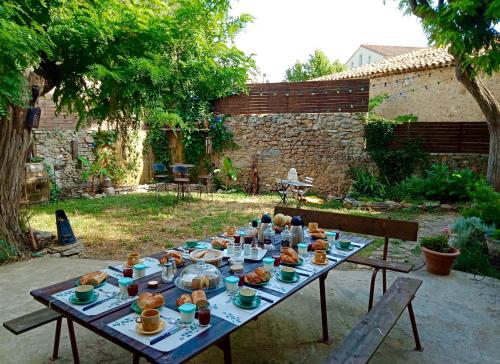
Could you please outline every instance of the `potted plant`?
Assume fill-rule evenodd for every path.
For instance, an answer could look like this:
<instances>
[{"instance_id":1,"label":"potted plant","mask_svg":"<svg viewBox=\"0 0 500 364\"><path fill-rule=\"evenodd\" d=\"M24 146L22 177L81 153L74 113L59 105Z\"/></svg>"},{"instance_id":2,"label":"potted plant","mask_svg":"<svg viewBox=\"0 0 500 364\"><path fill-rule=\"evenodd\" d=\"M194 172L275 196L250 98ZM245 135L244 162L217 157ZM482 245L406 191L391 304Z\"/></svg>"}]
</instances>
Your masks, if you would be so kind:
<instances>
[{"instance_id":1,"label":"potted plant","mask_svg":"<svg viewBox=\"0 0 500 364\"><path fill-rule=\"evenodd\" d=\"M485 234L485 237L489 253L491 256L500 257L500 229L497 229Z\"/></svg>"},{"instance_id":2,"label":"potted plant","mask_svg":"<svg viewBox=\"0 0 500 364\"><path fill-rule=\"evenodd\" d=\"M443 234L438 236L422 238L420 243L421 249L424 255L426 264L426 268L428 272L440 275L449 275L452 266L456 258L460 255L460 251L457 249L449 246L447 236Z\"/></svg>"}]
</instances>

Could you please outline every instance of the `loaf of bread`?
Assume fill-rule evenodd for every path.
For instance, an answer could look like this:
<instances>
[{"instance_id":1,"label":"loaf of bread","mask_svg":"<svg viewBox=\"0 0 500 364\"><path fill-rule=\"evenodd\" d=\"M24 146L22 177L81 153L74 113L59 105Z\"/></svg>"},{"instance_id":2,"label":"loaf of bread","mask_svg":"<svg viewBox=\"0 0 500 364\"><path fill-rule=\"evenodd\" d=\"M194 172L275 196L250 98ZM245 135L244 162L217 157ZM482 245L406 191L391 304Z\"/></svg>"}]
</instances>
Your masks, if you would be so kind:
<instances>
[{"instance_id":1,"label":"loaf of bread","mask_svg":"<svg viewBox=\"0 0 500 364\"><path fill-rule=\"evenodd\" d=\"M192 299L192 303L196 304L199 309L208 306L208 301L205 292L202 290L195 290L197 291L193 291L191 295Z\"/></svg>"},{"instance_id":2,"label":"loaf of bread","mask_svg":"<svg viewBox=\"0 0 500 364\"><path fill-rule=\"evenodd\" d=\"M107 274L104 272L97 271L95 272L87 273L80 278L80 284L83 285L91 285L95 286L101 283L105 280L107 279Z\"/></svg>"},{"instance_id":3,"label":"loaf of bread","mask_svg":"<svg viewBox=\"0 0 500 364\"><path fill-rule=\"evenodd\" d=\"M137 304L141 310L156 308L163 306L165 302L164 299L163 295L159 293L157 294L153 294L149 292L145 292L140 294L137 300Z\"/></svg>"},{"instance_id":4,"label":"loaf of bread","mask_svg":"<svg viewBox=\"0 0 500 364\"><path fill-rule=\"evenodd\" d=\"M176 306L178 307L186 303L193 303L190 295L185 293L184 292L176 301Z\"/></svg>"},{"instance_id":5,"label":"loaf of bread","mask_svg":"<svg viewBox=\"0 0 500 364\"><path fill-rule=\"evenodd\" d=\"M198 276L194 278L193 279L191 283L191 287L193 290L197 290L207 288L209 288L210 284L210 282L207 276L205 275L203 276Z\"/></svg>"}]
</instances>

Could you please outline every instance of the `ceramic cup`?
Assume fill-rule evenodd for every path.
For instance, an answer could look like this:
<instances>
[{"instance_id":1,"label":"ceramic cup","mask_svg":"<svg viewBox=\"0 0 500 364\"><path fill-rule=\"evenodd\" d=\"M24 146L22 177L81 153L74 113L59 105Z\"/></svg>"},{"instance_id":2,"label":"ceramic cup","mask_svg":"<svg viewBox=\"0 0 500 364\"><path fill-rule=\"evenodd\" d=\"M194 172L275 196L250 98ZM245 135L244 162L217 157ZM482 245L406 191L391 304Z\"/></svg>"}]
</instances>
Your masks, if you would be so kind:
<instances>
[{"instance_id":1,"label":"ceramic cup","mask_svg":"<svg viewBox=\"0 0 500 364\"><path fill-rule=\"evenodd\" d=\"M152 331L157 330L160 324L160 311L156 309L147 309L142 311L141 316L136 318L136 322L142 324L142 327L144 331Z\"/></svg>"},{"instance_id":2,"label":"ceramic cup","mask_svg":"<svg viewBox=\"0 0 500 364\"><path fill-rule=\"evenodd\" d=\"M78 299L82 301L85 301L90 299L92 295L94 287L91 285L81 285L75 288L75 293Z\"/></svg>"},{"instance_id":3,"label":"ceramic cup","mask_svg":"<svg viewBox=\"0 0 500 364\"><path fill-rule=\"evenodd\" d=\"M251 244L244 244L244 255L248 256L249 255L251 254Z\"/></svg>"},{"instance_id":4,"label":"ceramic cup","mask_svg":"<svg viewBox=\"0 0 500 364\"><path fill-rule=\"evenodd\" d=\"M318 230L318 223L313 222L309 222L308 227L308 228L310 232L314 232L314 231Z\"/></svg>"},{"instance_id":5,"label":"ceramic cup","mask_svg":"<svg viewBox=\"0 0 500 364\"><path fill-rule=\"evenodd\" d=\"M140 253L134 252L133 253L129 253L127 257L127 265L130 267L134 266L136 264L140 263Z\"/></svg>"},{"instance_id":6,"label":"ceramic cup","mask_svg":"<svg viewBox=\"0 0 500 364\"><path fill-rule=\"evenodd\" d=\"M282 267L280 272L282 280L291 280L293 279L295 274L295 270L293 267L283 266Z\"/></svg>"},{"instance_id":7,"label":"ceramic cup","mask_svg":"<svg viewBox=\"0 0 500 364\"><path fill-rule=\"evenodd\" d=\"M340 240L339 243L341 249L348 249L350 246L351 242L347 240Z\"/></svg>"},{"instance_id":8,"label":"ceramic cup","mask_svg":"<svg viewBox=\"0 0 500 364\"><path fill-rule=\"evenodd\" d=\"M195 317L195 311L197 306L195 304L189 303L185 303L178 308L180 312L180 318L181 322L185 324L189 324L192 323Z\"/></svg>"},{"instance_id":9,"label":"ceramic cup","mask_svg":"<svg viewBox=\"0 0 500 364\"><path fill-rule=\"evenodd\" d=\"M315 262L322 263L326 262L326 251L322 250L316 250L314 254L314 260Z\"/></svg>"},{"instance_id":10,"label":"ceramic cup","mask_svg":"<svg viewBox=\"0 0 500 364\"><path fill-rule=\"evenodd\" d=\"M251 305L253 302L256 296L256 291L253 289L246 287L241 289L240 288L239 294L240 300L242 304L247 305Z\"/></svg>"},{"instance_id":11,"label":"ceramic cup","mask_svg":"<svg viewBox=\"0 0 500 364\"><path fill-rule=\"evenodd\" d=\"M199 241L194 240L192 241L186 241L185 246L189 249L193 249L197 246L198 242Z\"/></svg>"},{"instance_id":12,"label":"ceramic cup","mask_svg":"<svg viewBox=\"0 0 500 364\"><path fill-rule=\"evenodd\" d=\"M236 227L234 226L229 226L226 231L226 235L231 236L237 235L236 234Z\"/></svg>"}]
</instances>

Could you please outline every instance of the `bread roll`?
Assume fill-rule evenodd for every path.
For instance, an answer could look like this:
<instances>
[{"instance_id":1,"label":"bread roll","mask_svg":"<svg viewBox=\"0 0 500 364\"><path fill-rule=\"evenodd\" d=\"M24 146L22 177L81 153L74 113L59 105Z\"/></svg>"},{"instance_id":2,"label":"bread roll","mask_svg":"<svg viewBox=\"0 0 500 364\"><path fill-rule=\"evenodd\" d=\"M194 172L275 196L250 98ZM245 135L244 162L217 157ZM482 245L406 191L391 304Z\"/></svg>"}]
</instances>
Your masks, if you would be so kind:
<instances>
[{"instance_id":1,"label":"bread roll","mask_svg":"<svg viewBox=\"0 0 500 364\"><path fill-rule=\"evenodd\" d=\"M186 303L192 303L191 295L184 293L176 300L176 306L178 307Z\"/></svg>"},{"instance_id":2,"label":"bread roll","mask_svg":"<svg viewBox=\"0 0 500 364\"><path fill-rule=\"evenodd\" d=\"M163 295L159 293L158 294L154 294L147 292L145 292L140 294L137 300L137 304L141 310L157 308L163 306L165 302L164 299Z\"/></svg>"},{"instance_id":3,"label":"bread roll","mask_svg":"<svg viewBox=\"0 0 500 364\"><path fill-rule=\"evenodd\" d=\"M198 309L209 306L208 305L208 301L205 292L202 290L195 290L197 291L193 291L191 295L192 299L192 304L193 302L196 306L197 304Z\"/></svg>"},{"instance_id":4,"label":"bread roll","mask_svg":"<svg viewBox=\"0 0 500 364\"><path fill-rule=\"evenodd\" d=\"M96 271L98 272L94 272L88 273L84 275L80 278L80 284L83 285L91 285L95 286L101 283L105 280L107 279L107 274L104 272Z\"/></svg>"}]
</instances>

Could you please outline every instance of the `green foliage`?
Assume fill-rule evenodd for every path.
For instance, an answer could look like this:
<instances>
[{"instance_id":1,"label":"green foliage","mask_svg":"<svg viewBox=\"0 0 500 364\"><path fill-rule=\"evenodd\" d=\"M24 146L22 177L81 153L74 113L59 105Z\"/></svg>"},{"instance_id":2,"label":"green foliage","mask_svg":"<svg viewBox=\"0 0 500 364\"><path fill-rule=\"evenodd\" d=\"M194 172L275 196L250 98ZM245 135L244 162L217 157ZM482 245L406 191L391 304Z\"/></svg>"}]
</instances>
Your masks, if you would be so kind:
<instances>
[{"instance_id":1,"label":"green foliage","mask_svg":"<svg viewBox=\"0 0 500 364\"><path fill-rule=\"evenodd\" d=\"M500 6L497 0L457 0L439 2L417 1L418 6L415 10L416 15L422 18L422 24L431 44L443 47L449 47L448 51L459 61L464 69L471 65L472 76L482 71L489 75L500 69L500 45L498 38L497 24L500 17ZM413 1L407 0L400 0L400 7L408 12L412 10L411 5Z\"/></svg>"},{"instance_id":2,"label":"green foliage","mask_svg":"<svg viewBox=\"0 0 500 364\"><path fill-rule=\"evenodd\" d=\"M490 229L487 225L477 217L470 217L468 218L460 218L452 226L451 230L454 235L454 246L458 248L461 252L455 263L455 268L459 270L470 272L476 274L481 274L495 276L500 275L491 266L489 262L488 252L484 235Z\"/></svg>"},{"instance_id":3,"label":"green foliage","mask_svg":"<svg viewBox=\"0 0 500 364\"><path fill-rule=\"evenodd\" d=\"M61 192L61 188L57 185L56 180L55 173L53 167L49 164L45 163L45 169L48 175L49 179L49 201L51 202L55 202L59 199Z\"/></svg>"},{"instance_id":4,"label":"green foliage","mask_svg":"<svg viewBox=\"0 0 500 364\"><path fill-rule=\"evenodd\" d=\"M3 262L11 259L16 257L17 256L17 252L14 246L10 244L8 244L5 240L1 239L0 240L0 262Z\"/></svg>"},{"instance_id":5,"label":"green foliage","mask_svg":"<svg viewBox=\"0 0 500 364\"><path fill-rule=\"evenodd\" d=\"M113 147L114 145L117 141L118 137L118 133L114 130L98 130L97 132L93 133L93 136L96 147L96 149L99 149L109 147Z\"/></svg>"},{"instance_id":6,"label":"green foliage","mask_svg":"<svg viewBox=\"0 0 500 364\"><path fill-rule=\"evenodd\" d=\"M493 224L500 228L500 193L496 192L484 179L479 179L471 189L470 198L471 196L472 202L471 207L464 210L462 214L466 217L475 217L479 218L487 224Z\"/></svg>"},{"instance_id":7,"label":"green foliage","mask_svg":"<svg viewBox=\"0 0 500 364\"><path fill-rule=\"evenodd\" d=\"M157 162L161 163L167 167L170 165L170 155L169 140L165 129L172 126L175 128L183 124L182 119L177 114L169 113L164 113L161 118L157 117L150 119L148 123L148 129L144 144L144 150L147 150L147 147L150 147L154 154Z\"/></svg>"},{"instance_id":8,"label":"green foliage","mask_svg":"<svg viewBox=\"0 0 500 364\"><path fill-rule=\"evenodd\" d=\"M293 66L286 70L286 81L291 82L297 82L304 81L331 74L343 71L348 68L338 60L330 61L327 55L321 49L316 49L313 54L310 54L307 62L303 63L296 61Z\"/></svg>"},{"instance_id":9,"label":"green foliage","mask_svg":"<svg viewBox=\"0 0 500 364\"><path fill-rule=\"evenodd\" d=\"M213 171L214 175L214 183L217 189L222 188L228 190L232 183L237 180L238 168L234 166L230 157L225 156L223 160L222 167Z\"/></svg>"},{"instance_id":10,"label":"green foliage","mask_svg":"<svg viewBox=\"0 0 500 364\"><path fill-rule=\"evenodd\" d=\"M451 250L448 244L448 237L444 235L438 235L440 236L426 237L421 238L420 242L420 246L436 252L447 253Z\"/></svg>"},{"instance_id":11,"label":"green foliage","mask_svg":"<svg viewBox=\"0 0 500 364\"><path fill-rule=\"evenodd\" d=\"M84 156L79 156L78 158L82 164L84 168L82 175L82 181L87 182L92 178L92 184L93 190L95 187L95 179L103 177L111 177L108 171L104 166L104 162L108 156L106 154L108 153L102 153L92 162Z\"/></svg>"},{"instance_id":12,"label":"green foliage","mask_svg":"<svg viewBox=\"0 0 500 364\"><path fill-rule=\"evenodd\" d=\"M353 180L352 187L352 192L351 194L355 197L364 196L362 197L379 198L384 198L386 195L386 184L382 183L379 179L373 172L363 168L352 168L349 172Z\"/></svg>"},{"instance_id":13,"label":"green foliage","mask_svg":"<svg viewBox=\"0 0 500 364\"><path fill-rule=\"evenodd\" d=\"M497 229L493 231L487 235L492 239L500 241L500 229Z\"/></svg>"}]
</instances>

